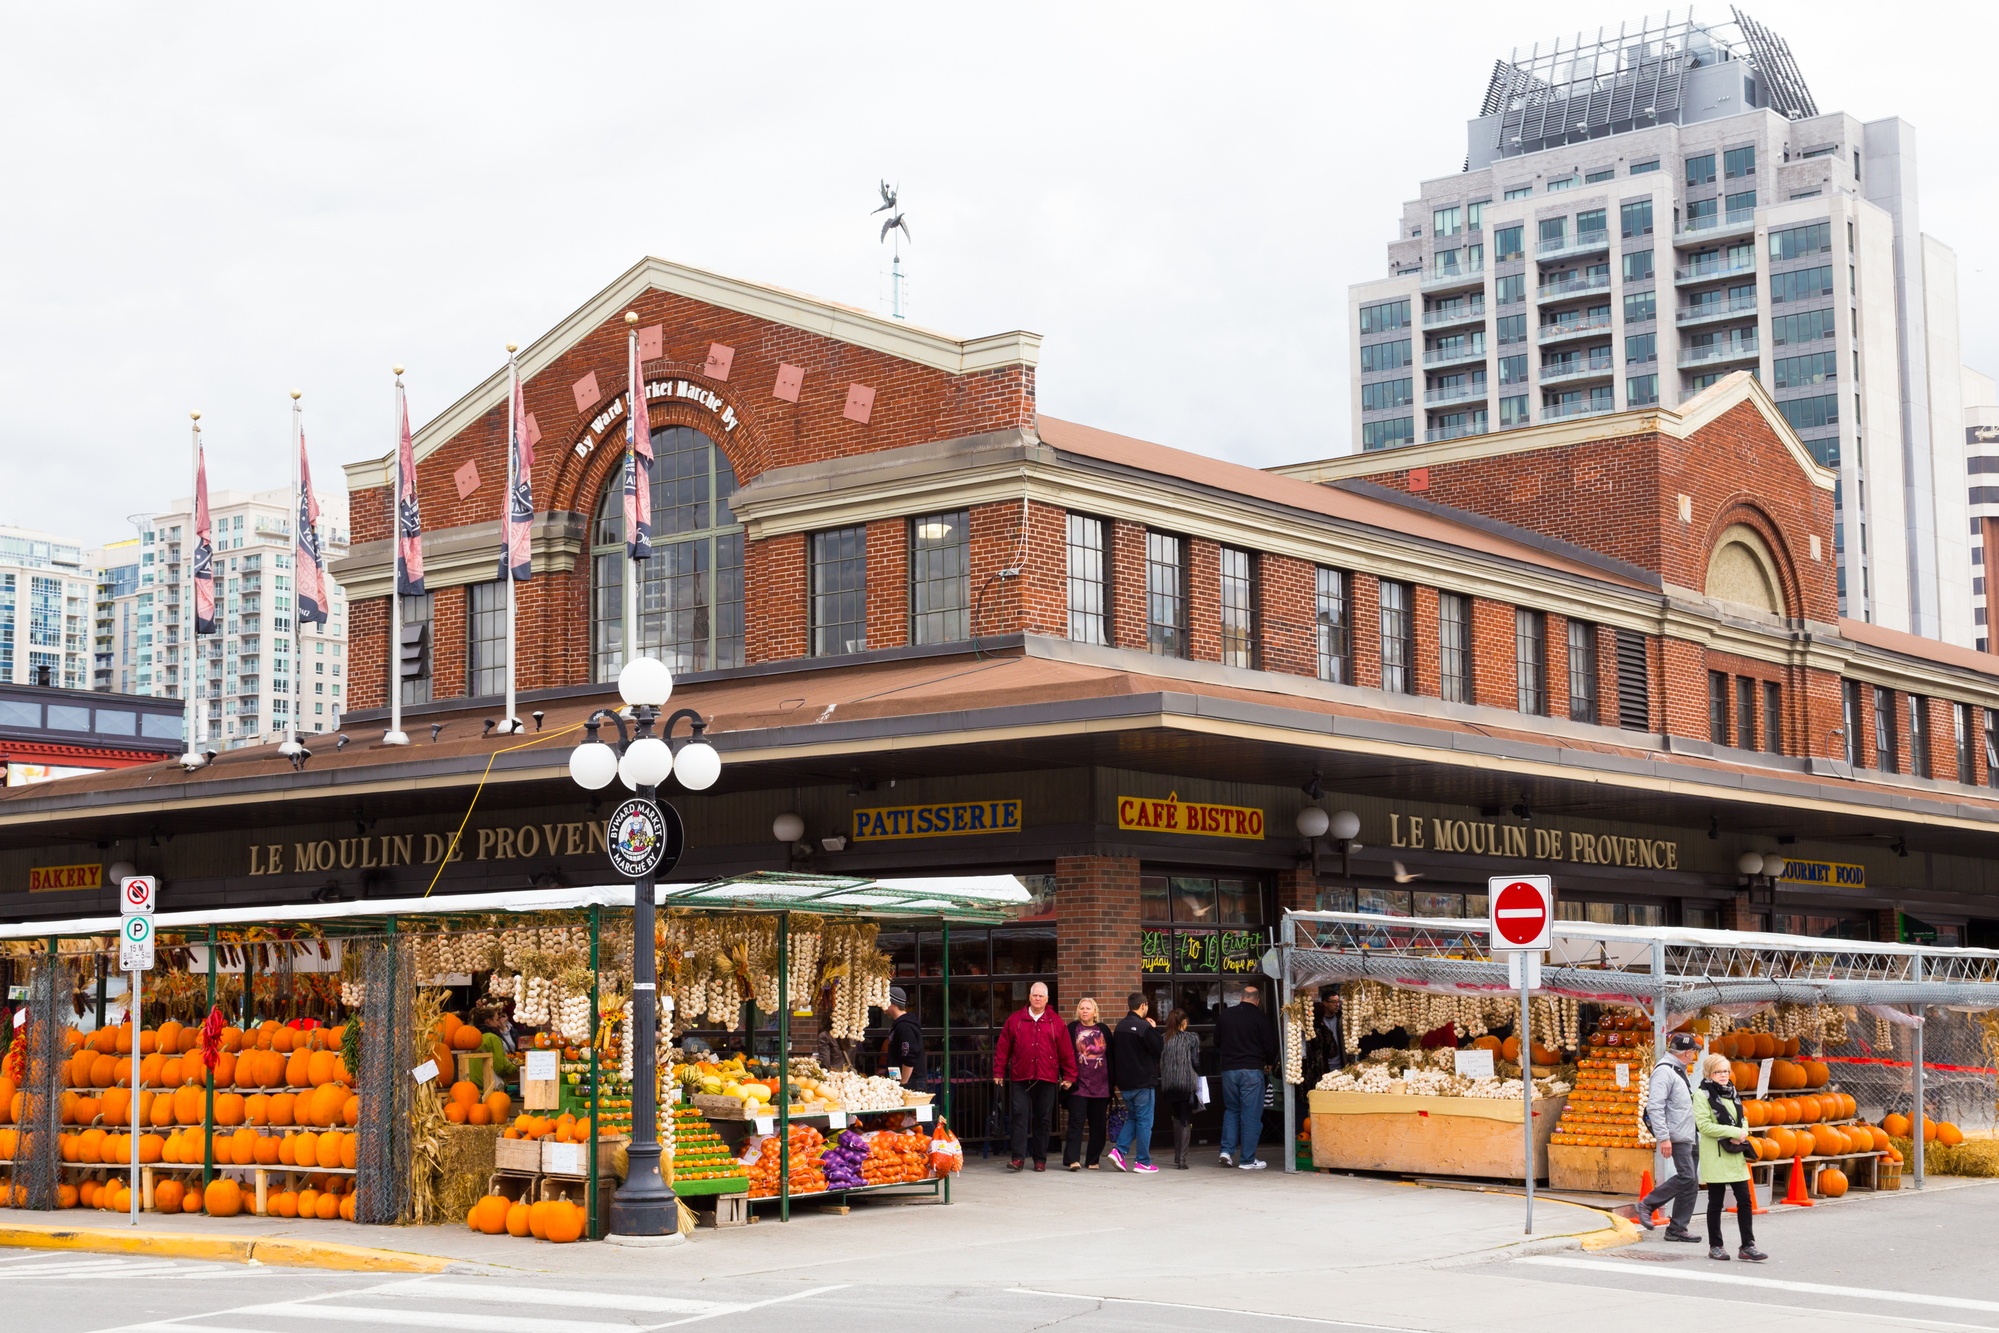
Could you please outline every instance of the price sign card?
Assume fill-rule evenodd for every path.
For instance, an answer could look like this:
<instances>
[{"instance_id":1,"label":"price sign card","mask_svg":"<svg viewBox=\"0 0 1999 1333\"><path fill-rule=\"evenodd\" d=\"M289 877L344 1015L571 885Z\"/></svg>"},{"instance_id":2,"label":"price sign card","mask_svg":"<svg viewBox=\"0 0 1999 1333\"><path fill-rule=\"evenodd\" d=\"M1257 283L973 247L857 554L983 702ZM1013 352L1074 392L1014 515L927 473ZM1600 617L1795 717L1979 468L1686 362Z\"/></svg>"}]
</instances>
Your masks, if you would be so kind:
<instances>
[{"instance_id":1,"label":"price sign card","mask_svg":"<svg viewBox=\"0 0 1999 1333\"><path fill-rule=\"evenodd\" d=\"M927 1123L932 1119L932 1106L928 1104L924 1104L915 1108L917 1118L918 1122Z\"/></svg>"},{"instance_id":2,"label":"price sign card","mask_svg":"<svg viewBox=\"0 0 1999 1333\"><path fill-rule=\"evenodd\" d=\"M1494 1067L1493 1052L1485 1047L1455 1051L1454 1056L1455 1071L1458 1076L1469 1078L1494 1078Z\"/></svg>"},{"instance_id":3,"label":"price sign card","mask_svg":"<svg viewBox=\"0 0 1999 1333\"><path fill-rule=\"evenodd\" d=\"M1621 1062L1615 1065L1615 1085L1620 1088L1627 1088L1630 1084L1630 1064Z\"/></svg>"},{"instance_id":4,"label":"price sign card","mask_svg":"<svg viewBox=\"0 0 1999 1333\"><path fill-rule=\"evenodd\" d=\"M1767 1096L1774 1062L1773 1058L1766 1058L1760 1061L1755 1097L1761 1099Z\"/></svg>"},{"instance_id":5,"label":"price sign card","mask_svg":"<svg viewBox=\"0 0 1999 1333\"><path fill-rule=\"evenodd\" d=\"M844 1130L848 1124L848 1118L845 1112L836 1111L828 1113L829 1129L834 1130Z\"/></svg>"},{"instance_id":6,"label":"price sign card","mask_svg":"<svg viewBox=\"0 0 1999 1333\"><path fill-rule=\"evenodd\" d=\"M558 1053L552 1050L532 1050L526 1053L525 1077L531 1080L544 1081L553 1081L559 1078L558 1061Z\"/></svg>"},{"instance_id":7,"label":"price sign card","mask_svg":"<svg viewBox=\"0 0 1999 1333\"><path fill-rule=\"evenodd\" d=\"M754 1119L755 1132L759 1135L768 1136L774 1132L774 1117L761 1116Z\"/></svg>"},{"instance_id":8,"label":"price sign card","mask_svg":"<svg viewBox=\"0 0 1999 1333\"><path fill-rule=\"evenodd\" d=\"M429 1083L437 1078L439 1070L436 1060L432 1059L427 1061L411 1070L412 1077L420 1085Z\"/></svg>"}]
</instances>

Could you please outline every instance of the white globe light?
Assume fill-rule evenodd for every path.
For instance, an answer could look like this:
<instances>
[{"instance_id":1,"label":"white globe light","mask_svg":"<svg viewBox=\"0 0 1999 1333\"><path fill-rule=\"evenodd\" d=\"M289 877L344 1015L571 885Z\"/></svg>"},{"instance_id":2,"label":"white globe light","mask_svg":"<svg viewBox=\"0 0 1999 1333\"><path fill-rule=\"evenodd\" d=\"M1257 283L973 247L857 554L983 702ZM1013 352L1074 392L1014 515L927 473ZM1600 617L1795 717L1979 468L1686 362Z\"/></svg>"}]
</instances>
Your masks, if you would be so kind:
<instances>
[{"instance_id":1,"label":"white globe light","mask_svg":"<svg viewBox=\"0 0 1999 1333\"><path fill-rule=\"evenodd\" d=\"M610 746L600 741L590 741L577 746L572 752L569 762L569 770L573 780L585 789L596 790L607 786L618 773L618 756Z\"/></svg>"},{"instance_id":2,"label":"white globe light","mask_svg":"<svg viewBox=\"0 0 1999 1333\"><path fill-rule=\"evenodd\" d=\"M1324 809L1316 806L1307 806L1298 811L1296 818L1296 827L1299 834L1308 839L1318 838L1326 833L1330 824L1330 817Z\"/></svg>"},{"instance_id":3,"label":"white globe light","mask_svg":"<svg viewBox=\"0 0 1999 1333\"><path fill-rule=\"evenodd\" d=\"M1738 871L1744 875L1753 876L1761 874L1764 869L1764 857L1759 853L1750 851L1742 854L1738 860Z\"/></svg>"},{"instance_id":4,"label":"white globe light","mask_svg":"<svg viewBox=\"0 0 1999 1333\"><path fill-rule=\"evenodd\" d=\"M628 785L633 787L656 786L665 782L672 774L675 762L673 753L666 743L656 737L645 737L631 743L619 764L618 771Z\"/></svg>"},{"instance_id":5,"label":"white globe light","mask_svg":"<svg viewBox=\"0 0 1999 1333\"><path fill-rule=\"evenodd\" d=\"M1357 837L1360 831L1360 820L1358 815L1352 811L1342 810L1333 813L1330 819L1330 833L1334 838L1349 841Z\"/></svg>"},{"instance_id":6,"label":"white globe light","mask_svg":"<svg viewBox=\"0 0 1999 1333\"><path fill-rule=\"evenodd\" d=\"M1773 878L1781 878L1788 864L1785 858L1779 855L1771 854L1763 856L1762 872Z\"/></svg>"},{"instance_id":7,"label":"white globe light","mask_svg":"<svg viewBox=\"0 0 1999 1333\"><path fill-rule=\"evenodd\" d=\"M713 785L719 777L721 762L718 752L706 741L697 739L686 744L674 758L674 769L682 786L691 791L705 790Z\"/></svg>"},{"instance_id":8,"label":"white globe light","mask_svg":"<svg viewBox=\"0 0 1999 1333\"><path fill-rule=\"evenodd\" d=\"M644 705L663 706L670 697L673 686L671 673L665 664L654 658L642 656L634 659L621 669L618 679L619 693L626 703L635 706Z\"/></svg>"},{"instance_id":9,"label":"white globe light","mask_svg":"<svg viewBox=\"0 0 1999 1333\"><path fill-rule=\"evenodd\" d=\"M796 843L803 837L805 827L803 819L795 813L785 813L776 817L772 826L772 833L775 840L784 843Z\"/></svg>"},{"instance_id":10,"label":"white globe light","mask_svg":"<svg viewBox=\"0 0 1999 1333\"><path fill-rule=\"evenodd\" d=\"M129 878L139 874L136 865L128 861L119 861L111 865L106 872L107 879L114 885L121 883L123 879Z\"/></svg>"}]
</instances>

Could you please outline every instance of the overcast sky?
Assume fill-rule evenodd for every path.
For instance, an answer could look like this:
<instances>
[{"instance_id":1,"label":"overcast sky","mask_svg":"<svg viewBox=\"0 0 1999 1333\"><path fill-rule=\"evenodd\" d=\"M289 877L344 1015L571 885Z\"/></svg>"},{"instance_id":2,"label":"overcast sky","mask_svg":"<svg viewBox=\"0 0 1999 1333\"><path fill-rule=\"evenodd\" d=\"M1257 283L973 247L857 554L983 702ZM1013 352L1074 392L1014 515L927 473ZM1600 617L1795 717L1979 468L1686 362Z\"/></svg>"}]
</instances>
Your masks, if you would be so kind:
<instances>
[{"instance_id":1,"label":"overcast sky","mask_svg":"<svg viewBox=\"0 0 1999 1333\"><path fill-rule=\"evenodd\" d=\"M0 404L0 519L92 543L132 535L125 518L187 494L187 410L202 409L214 488L285 486L288 389L302 388L317 480L336 491L340 464L390 449L391 363L406 363L414 418L423 422L646 253L870 308L883 308L887 257L870 215L879 176L899 181L910 224L914 320L965 338L1022 327L1044 334L1039 405L1048 413L1260 466L1347 451L1345 288L1380 274L1398 208L1424 178L1454 173L1492 62L1513 47L1643 16L1639 1L1478 6L875 5L30 5L9 1L0 64ZM1999 372L1999 257L1989 255L1998 184L1987 81L1995 24L1989 6L1843 4L1753 0L1749 12L1787 37L1822 110L1907 118L1919 129L1923 226L1960 254L1966 360Z\"/></svg>"}]
</instances>

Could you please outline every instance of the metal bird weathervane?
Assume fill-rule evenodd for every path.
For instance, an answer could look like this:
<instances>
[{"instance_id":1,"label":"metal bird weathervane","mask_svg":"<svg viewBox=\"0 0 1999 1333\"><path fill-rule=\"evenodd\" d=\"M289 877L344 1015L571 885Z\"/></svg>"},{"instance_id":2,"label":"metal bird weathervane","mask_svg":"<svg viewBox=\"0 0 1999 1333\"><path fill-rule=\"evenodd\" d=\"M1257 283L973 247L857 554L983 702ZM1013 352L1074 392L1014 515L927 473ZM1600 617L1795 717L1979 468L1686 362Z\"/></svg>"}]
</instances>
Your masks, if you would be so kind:
<instances>
[{"instance_id":1,"label":"metal bird weathervane","mask_svg":"<svg viewBox=\"0 0 1999 1333\"><path fill-rule=\"evenodd\" d=\"M906 319L904 307L904 276L900 266L899 248L901 239L912 239L904 215L899 206L899 187L893 187L884 180L880 182L881 206L872 211L870 216L886 212L890 215L883 222L878 241L886 241L892 232L901 234L895 240L892 255L891 284L892 316L897 319Z\"/></svg>"}]
</instances>

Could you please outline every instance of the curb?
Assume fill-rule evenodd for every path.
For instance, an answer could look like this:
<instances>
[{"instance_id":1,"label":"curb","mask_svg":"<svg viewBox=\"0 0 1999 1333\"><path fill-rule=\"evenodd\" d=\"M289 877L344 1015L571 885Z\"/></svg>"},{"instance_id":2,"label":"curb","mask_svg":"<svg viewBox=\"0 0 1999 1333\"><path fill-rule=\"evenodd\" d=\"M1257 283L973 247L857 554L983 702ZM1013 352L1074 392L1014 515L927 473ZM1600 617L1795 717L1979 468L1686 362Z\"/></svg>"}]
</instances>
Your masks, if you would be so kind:
<instances>
[{"instance_id":1,"label":"curb","mask_svg":"<svg viewBox=\"0 0 1999 1333\"><path fill-rule=\"evenodd\" d=\"M1598 1251L1618 1248L1638 1242L1642 1233L1636 1222L1613 1213L1606 1214L1611 1224L1608 1228L1580 1235L1577 1239L1583 1251Z\"/></svg>"},{"instance_id":2,"label":"curb","mask_svg":"<svg viewBox=\"0 0 1999 1333\"><path fill-rule=\"evenodd\" d=\"M189 1234L0 1225L0 1246L211 1261L306 1267L343 1271L431 1273L445 1272L455 1262L441 1257L358 1246L274 1237L226 1237Z\"/></svg>"}]
</instances>

